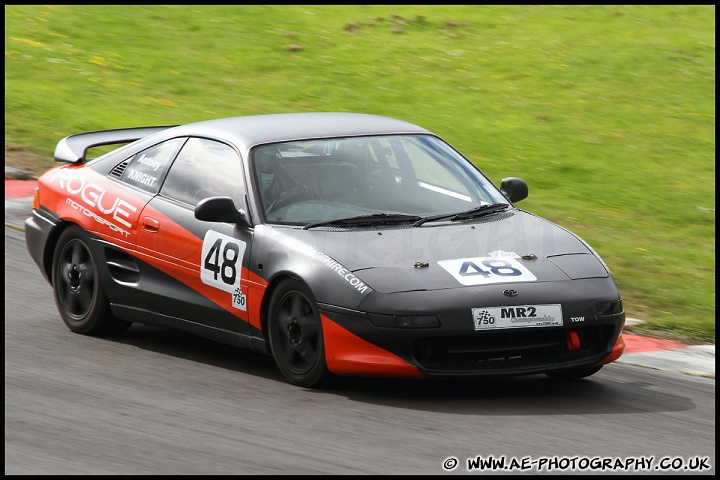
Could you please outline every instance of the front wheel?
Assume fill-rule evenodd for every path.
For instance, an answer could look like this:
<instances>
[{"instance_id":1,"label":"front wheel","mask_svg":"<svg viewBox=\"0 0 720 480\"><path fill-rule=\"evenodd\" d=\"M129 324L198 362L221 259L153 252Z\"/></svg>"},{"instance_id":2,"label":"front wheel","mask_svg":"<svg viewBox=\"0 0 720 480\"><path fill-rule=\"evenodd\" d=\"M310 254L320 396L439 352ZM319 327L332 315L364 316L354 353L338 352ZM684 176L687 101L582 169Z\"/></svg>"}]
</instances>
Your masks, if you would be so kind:
<instances>
[{"instance_id":1,"label":"front wheel","mask_svg":"<svg viewBox=\"0 0 720 480\"><path fill-rule=\"evenodd\" d=\"M62 318L69 329L74 332L89 335L109 335L121 333L132 324L112 316L109 303L105 295L99 278L98 261L91 249L88 235L78 226L70 226L61 233L53 259L52 282L55 301Z\"/></svg>"},{"instance_id":2,"label":"front wheel","mask_svg":"<svg viewBox=\"0 0 720 480\"><path fill-rule=\"evenodd\" d=\"M553 379L567 381L578 380L592 375L598 372L603 366L584 366L582 367L575 367L563 370L560 370L546 373L546 375Z\"/></svg>"},{"instance_id":3,"label":"front wheel","mask_svg":"<svg viewBox=\"0 0 720 480\"><path fill-rule=\"evenodd\" d=\"M279 369L286 379L292 384L305 387L320 387L330 375L326 363L322 326L317 304L311 291L305 284L293 279L282 281L272 296L269 310L268 333L272 354Z\"/></svg>"}]
</instances>

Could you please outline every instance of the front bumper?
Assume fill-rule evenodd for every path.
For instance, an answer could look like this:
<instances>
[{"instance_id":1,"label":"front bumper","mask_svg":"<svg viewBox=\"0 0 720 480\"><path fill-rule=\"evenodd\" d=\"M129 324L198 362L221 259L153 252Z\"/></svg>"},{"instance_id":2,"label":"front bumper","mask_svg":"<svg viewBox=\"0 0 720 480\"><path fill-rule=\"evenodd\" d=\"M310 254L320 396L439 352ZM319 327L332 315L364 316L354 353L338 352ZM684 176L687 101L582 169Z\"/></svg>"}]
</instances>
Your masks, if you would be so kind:
<instances>
[{"instance_id":1,"label":"front bumper","mask_svg":"<svg viewBox=\"0 0 720 480\"><path fill-rule=\"evenodd\" d=\"M537 374L570 368L606 364L622 356L625 345L621 335L625 317L624 311L609 315L597 316L581 305L595 305L591 301L563 304L563 325L550 327L529 327L476 331L473 326L471 308L446 308L438 302L435 310L441 326L434 328L394 328L376 326L365 312L321 305L327 364L330 371L340 375L375 375L405 377L495 376ZM570 319L579 317L581 310L585 319L581 324ZM415 292L427 297L433 292ZM420 307L414 313L422 313Z\"/></svg>"}]
</instances>

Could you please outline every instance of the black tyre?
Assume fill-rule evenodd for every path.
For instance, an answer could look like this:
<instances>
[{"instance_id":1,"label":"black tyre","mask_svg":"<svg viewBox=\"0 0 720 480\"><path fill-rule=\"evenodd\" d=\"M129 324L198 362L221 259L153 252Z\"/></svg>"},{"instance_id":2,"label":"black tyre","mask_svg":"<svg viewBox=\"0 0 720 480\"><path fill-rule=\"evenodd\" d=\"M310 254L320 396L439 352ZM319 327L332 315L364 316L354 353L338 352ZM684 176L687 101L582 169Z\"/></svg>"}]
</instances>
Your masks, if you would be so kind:
<instances>
[{"instance_id":1,"label":"black tyre","mask_svg":"<svg viewBox=\"0 0 720 480\"><path fill-rule=\"evenodd\" d=\"M69 329L76 333L91 335L113 335L127 330L132 323L117 319L112 315L109 303L103 291L98 272L98 261L90 247L88 235L79 227L71 226L64 230L58 241L53 260L52 280L55 302L63 320Z\"/></svg>"},{"instance_id":2,"label":"black tyre","mask_svg":"<svg viewBox=\"0 0 720 480\"><path fill-rule=\"evenodd\" d=\"M325 384L329 376L326 363L322 327L317 304L311 291L305 284L296 280L289 279L282 282L272 295L268 318L268 335L273 356L280 371L289 382L295 385L306 387L318 387Z\"/></svg>"},{"instance_id":3,"label":"black tyre","mask_svg":"<svg viewBox=\"0 0 720 480\"><path fill-rule=\"evenodd\" d=\"M546 375L553 379L567 381L578 380L592 375L598 372L603 366L584 366L582 367L577 367L551 372L547 372Z\"/></svg>"}]
</instances>

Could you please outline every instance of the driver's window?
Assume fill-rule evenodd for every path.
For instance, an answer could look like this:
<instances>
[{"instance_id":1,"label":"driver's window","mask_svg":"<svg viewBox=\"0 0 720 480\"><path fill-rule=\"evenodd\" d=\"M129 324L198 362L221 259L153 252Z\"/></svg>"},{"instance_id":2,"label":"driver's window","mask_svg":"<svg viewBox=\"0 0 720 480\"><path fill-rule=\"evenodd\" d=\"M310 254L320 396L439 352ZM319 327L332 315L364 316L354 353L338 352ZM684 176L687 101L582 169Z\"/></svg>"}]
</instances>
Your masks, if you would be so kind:
<instances>
[{"instance_id":1,"label":"driver's window","mask_svg":"<svg viewBox=\"0 0 720 480\"><path fill-rule=\"evenodd\" d=\"M194 206L202 199L214 196L227 196L233 199L238 210L243 208L242 200L245 192L242 170L240 159L234 149L227 145L217 141L201 138L190 138L183 147L170 169L162 188L160 194Z\"/></svg>"}]
</instances>

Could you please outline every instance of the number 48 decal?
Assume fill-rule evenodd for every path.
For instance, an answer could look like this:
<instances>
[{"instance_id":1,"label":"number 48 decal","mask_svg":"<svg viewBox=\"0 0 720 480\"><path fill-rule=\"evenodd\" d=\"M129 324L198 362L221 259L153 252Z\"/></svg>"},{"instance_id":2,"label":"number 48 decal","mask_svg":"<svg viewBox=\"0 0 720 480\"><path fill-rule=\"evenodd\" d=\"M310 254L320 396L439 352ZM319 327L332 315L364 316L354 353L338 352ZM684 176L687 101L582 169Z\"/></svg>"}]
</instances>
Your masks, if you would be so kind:
<instances>
[{"instance_id":1,"label":"number 48 decal","mask_svg":"<svg viewBox=\"0 0 720 480\"><path fill-rule=\"evenodd\" d=\"M535 281L536 277L522 264L514 258L508 257L478 257L474 258L455 259L439 261L438 264L454 277L460 283L464 285L476 285L498 283Z\"/></svg>"},{"instance_id":2,"label":"number 48 decal","mask_svg":"<svg viewBox=\"0 0 720 480\"><path fill-rule=\"evenodd\" d=\"M233 306L242 310L246 310L246 298L242 292L240 283L242 262L246 247L245 243L234 238L215 231L210 230L206 234L203 241L201 261L201 279L203 283L218 289L231 293Z\"/></svg>"}]
</instances>

